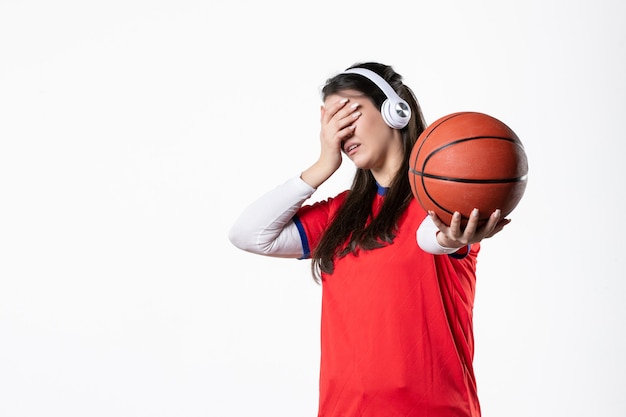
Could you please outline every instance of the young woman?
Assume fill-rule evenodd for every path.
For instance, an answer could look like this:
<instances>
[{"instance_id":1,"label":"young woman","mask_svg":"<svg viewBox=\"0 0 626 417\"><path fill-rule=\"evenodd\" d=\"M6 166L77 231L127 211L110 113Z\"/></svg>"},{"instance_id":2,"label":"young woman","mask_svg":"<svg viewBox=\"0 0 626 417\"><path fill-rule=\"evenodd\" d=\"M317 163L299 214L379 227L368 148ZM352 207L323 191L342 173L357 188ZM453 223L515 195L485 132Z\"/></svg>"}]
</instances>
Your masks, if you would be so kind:
<instances>
[{"instance_id":1,"label":"young woman","mask_svg":"<svg viewBox=\"0 0 626 417\"><path fill-rule=\"evenodd\" d=\"M316 162L297 176L272 190L245 209L230 231L229 238L237 248L262 255L291 258L312 258L312 275L322 286L321 353L319 417L415 417L419 416L478 417L480 413L473 367L473 310L476 260L481 240L499 232L509 221L494 212L485 226L478 228L478 212L473 212L465 229L460 228L461 216L456 212L450 225L443 224L435 214L425 212L412 195L408 178L408 161L413 144L425 128L422 112L410 88L403 84L402 77L387 65L371 62L358 64L328 80L322 91L320 154ZM332 198L303 206L304 201L337 170L342 162L342 152L355 164L356 171L351 188Z\"/></svg>"}]
</instances>

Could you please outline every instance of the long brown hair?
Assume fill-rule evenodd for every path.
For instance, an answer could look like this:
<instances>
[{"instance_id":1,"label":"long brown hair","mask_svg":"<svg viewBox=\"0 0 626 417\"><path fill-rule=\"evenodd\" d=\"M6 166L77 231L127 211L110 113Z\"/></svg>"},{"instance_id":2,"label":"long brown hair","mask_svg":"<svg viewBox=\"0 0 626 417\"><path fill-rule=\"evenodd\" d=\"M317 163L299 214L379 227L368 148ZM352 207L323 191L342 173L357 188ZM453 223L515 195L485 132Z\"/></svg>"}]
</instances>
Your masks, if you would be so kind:
<instances>
[{"instance_id":1,"label":"long brown hair","mask_svg":"<svg viewBox=\"0 0 626 417\"><path fill-rule=\"evenodd\" d=\"M426 126L419 104L411 89L402 83L402 76L394 71L391 66L373 62L354 64L351 68L360 67L374 71L386 80L398 94L402 98L408 103L412 111L411 118L407 126L400 130L404 150L403 163L396 173L386 194L379 213L372 219L372 204L378 190L378 186L371 171L357 168L351 187L344 202L322 237L312 256L312 273L317 282L321 282L321 273L332 274L334 270L334 260L357 250L371 250L390 244L395 237L398 222L413 197L408 178L409 159L412 148L418 137L424 130ZM328 79L322 90L323 99L330 95L348 89L360 91L370 98L379 109L386 98L385 94L370 80L360 75L342 73Z\"/></svg>"}]
</instances>

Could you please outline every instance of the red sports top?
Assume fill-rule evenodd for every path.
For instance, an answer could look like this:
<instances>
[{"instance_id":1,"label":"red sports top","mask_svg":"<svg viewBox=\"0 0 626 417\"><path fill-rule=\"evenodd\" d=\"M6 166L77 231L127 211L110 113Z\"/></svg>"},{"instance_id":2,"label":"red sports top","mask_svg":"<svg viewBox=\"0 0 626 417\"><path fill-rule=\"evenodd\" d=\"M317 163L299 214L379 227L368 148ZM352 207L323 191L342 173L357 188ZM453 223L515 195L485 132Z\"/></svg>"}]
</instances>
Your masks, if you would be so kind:
<instances>
[{"instance_id":1,"label":"red sports top","mask_svg":"<svg viewBox=\"0 0 626 417\"><path fill-rule=\"evenodd\" d=\"M399 230L393 244L378 249L351 254L335 261L335 273L322 276L321 354L319 417L479 417L480 411L473 368L473 334L472 313L475 291L475 267L479 244L473 245L468 255L460 259L447 255L432 255L421 250L416 242L416 230L427 214L414 199L399 222ZM329 223L346 196L346 191L336 197L299 209L296 222L311 250L315 248ZM378 194L373 209L376 214L384 197Z\"/></svg>"}]
</instances>

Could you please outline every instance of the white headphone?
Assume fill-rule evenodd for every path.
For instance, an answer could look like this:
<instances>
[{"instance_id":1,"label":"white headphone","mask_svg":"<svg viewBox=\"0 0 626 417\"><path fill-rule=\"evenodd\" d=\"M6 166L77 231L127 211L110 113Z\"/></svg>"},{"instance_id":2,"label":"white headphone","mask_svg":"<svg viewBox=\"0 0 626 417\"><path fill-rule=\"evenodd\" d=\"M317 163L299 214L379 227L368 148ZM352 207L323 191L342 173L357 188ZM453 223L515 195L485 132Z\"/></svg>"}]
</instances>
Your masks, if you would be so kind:
<instances>
[{"instance_id":1,"label":"white headphone","mask_svg":"<svg viewBox=\"0 0 626 417\"><path fill-rule=\"evenodd\" d=\"M358 74L367 78L378 86L388 98L383 103L380 110L384 121L391 127L395 129L403 129L408 123L411 116L411 110L407 102L401 98L385 80L379 75L373 71L363 68L352 68L345 71L344 74Z\"/></svg>"}]
</instances>

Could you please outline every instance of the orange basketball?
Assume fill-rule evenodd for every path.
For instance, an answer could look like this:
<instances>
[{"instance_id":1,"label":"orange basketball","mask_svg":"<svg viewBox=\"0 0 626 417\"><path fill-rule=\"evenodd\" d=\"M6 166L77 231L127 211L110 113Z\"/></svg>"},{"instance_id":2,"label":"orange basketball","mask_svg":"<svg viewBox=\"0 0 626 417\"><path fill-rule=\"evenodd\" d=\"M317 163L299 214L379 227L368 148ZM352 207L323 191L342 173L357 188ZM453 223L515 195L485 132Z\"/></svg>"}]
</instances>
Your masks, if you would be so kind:
<instances>
[{"instance_id":1,"label":"orange basketball","mask_svg":"<svg viewBox=\"0 0 626 417\"><path fill-rule=\"evenodd\" d=\"M465 226L472 210L477 207L480 212L479 225L483 225L496 209L500 209L503 217L508 216L518 204L524 194L527 183L528 163L524 148L519 138L506 124L491 116L476 112L458 112L440 118L434 122L420 135L411 152L408 173L413 194L425 210L433 210L443 222L449 225L453 212L458 211L462 214L462 226Z\"/></svg>"}]
</instances>

